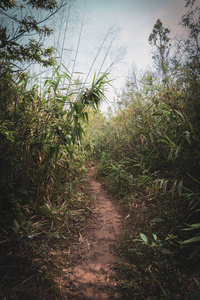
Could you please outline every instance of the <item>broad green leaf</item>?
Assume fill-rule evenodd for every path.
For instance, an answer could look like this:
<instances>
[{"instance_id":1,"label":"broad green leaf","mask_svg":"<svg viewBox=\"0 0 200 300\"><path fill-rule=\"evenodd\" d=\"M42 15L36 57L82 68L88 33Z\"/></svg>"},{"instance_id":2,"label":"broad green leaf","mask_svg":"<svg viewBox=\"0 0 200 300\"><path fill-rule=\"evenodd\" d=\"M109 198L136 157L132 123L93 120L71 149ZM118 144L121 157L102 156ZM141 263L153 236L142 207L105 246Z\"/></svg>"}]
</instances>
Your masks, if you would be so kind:
<instances>
[{"instance_id":1,"label":"broad green leaf","mask_svg":"<svg viewBox=\"0 0 200 300\"><path fill-rule=\"evenodd\" d=\"M142 233L140 233L140 236L142 240L146 243L148 242L148 239L146 235Z\"/></svg>"},{"instance_id":2,"label":"broad green leaf","mask_svg":"<svg viewBox=\"0 0 200 300\"><path fill-rule=\"evenodd\" d=\"M158 239L157 235L153 234L152 234L155 241L159 240Z\"/></svg>"}]
</instances>

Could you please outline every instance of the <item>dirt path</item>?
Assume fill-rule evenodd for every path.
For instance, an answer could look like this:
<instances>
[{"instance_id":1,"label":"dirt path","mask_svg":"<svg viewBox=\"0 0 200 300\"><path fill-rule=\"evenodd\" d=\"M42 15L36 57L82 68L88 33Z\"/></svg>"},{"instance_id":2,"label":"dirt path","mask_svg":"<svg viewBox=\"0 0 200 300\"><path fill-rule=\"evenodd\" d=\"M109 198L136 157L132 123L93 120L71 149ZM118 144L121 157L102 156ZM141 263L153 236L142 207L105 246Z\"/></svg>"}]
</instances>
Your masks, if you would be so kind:
<instances>
[{"instance_id":1,"label":"dirt path","mask_svg":"<svg viewBox=\"0 0 200 300\"><path fill-rule=\"evenodd\" d=\"M117 241L117 236L120 232L122 228L122 222L119 215L111 201L99 182L94 177L95 168L91 168L88 177L91 193L95 197L93 210L95 214L91 223L85 231L79 234L79 242L74 247L73 251L77 251L79 254L79 261L66 269L66 274L68 278L68 282L66 291L69 296L67 299L119 299L115 291L115 287L117 280L117 276L113 267L117 259L115 252L115 245Z\"/></svg>"}]
</instances>

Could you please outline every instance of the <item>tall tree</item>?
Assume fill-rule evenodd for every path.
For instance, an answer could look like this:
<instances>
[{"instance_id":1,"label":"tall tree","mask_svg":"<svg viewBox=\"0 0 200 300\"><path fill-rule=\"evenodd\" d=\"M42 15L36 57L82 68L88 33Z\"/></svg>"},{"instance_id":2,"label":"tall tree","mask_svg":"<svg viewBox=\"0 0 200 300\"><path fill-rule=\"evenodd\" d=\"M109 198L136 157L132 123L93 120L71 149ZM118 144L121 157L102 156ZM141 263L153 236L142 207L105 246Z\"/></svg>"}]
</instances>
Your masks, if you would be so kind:
<instances>
[{"instance_id":1,"label":"tall tree","mask_svg":"<svg viewBox=\"0 0 200 300\"><path fill-rule=\"evenodd\" d=\"M167 82L168 74L168 68L169 62L168 58L169 58L170 45L171 47L169 33L170 35L170 29L164 27L162 21L158 18L153 28L153 30L148 39L150 44L154 47L153 58L157 67L159 72L161 72L163 81L165 83Z\"/></svg>"},{"instance_id":2,"label":"tall tree","mask_svg":"<svg viewBox=\"0 0 200 300\"><path fill-rule=\"evenodd\" d=\"M0 32L0 60L8 62L14 67L19 69L23 62L36 62L45 66L54 65L53 52L53 48L49 47L45 48L42 42L42 38L48 36L53 32L50 28L46 26L46 22L67 3L62 3L59 7L56 0L40 0L42 1L34 0L25 0L21 1L7 0L3 0L0 4L0 13L1 17Z\"/></svg>"}]
</instances>

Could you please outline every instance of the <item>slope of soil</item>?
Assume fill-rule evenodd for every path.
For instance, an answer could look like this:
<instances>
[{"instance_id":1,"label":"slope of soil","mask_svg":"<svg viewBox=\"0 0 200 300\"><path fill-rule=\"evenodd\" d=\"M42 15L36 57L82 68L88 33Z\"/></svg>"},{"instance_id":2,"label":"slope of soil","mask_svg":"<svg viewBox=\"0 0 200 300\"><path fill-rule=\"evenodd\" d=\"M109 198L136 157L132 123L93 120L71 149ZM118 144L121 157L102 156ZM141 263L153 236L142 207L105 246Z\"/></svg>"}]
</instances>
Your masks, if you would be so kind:
<instances>
[{"instance_id":1,"label":"slope of soil","mask_svg":"<svg viewBox=\"0 0 200 300\"><path fill-rule=\"evenodd\" d=\"M95 168L91 168L88 174L88 180L91 193L95 199L92 210L94 214L91 222L87 228L79 233L77 240L73 247L72 254L73 258L65 269L63 269L63 276L61 285L62 294L66 295L67 299L118 299L118 295L115 291L115 287L118 281L116 272L113 267L117 260L117 257L115 253L115 246L117 242L117 236L120 232L122 228L122 220L113 204L99 182L95 180L94 175Z\"/></svg>"}]
</instances>

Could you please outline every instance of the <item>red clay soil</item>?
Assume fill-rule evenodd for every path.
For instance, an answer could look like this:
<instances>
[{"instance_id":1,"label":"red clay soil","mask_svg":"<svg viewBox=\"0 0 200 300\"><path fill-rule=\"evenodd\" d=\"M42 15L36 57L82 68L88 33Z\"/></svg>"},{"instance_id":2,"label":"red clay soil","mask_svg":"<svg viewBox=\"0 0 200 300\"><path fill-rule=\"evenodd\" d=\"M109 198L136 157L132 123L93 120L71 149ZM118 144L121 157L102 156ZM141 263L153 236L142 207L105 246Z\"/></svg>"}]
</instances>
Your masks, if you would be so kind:
<instances>
[{"instance_id":1,"label":"red clay soil","mask_svg":"<svg viewBox=\"0 0 200 300\"><path fill-rule=\"evenodd\" d=\"M118 280L117 275L113 267L117 260L117 256L115 250L115 246L117 242L117 236L122 229L122 220L115 207L99 182L94 177L95 169L91 168L88 174L88 179L91 193L94 198L94 205L92 209L94 213L92 220L87 229L79 234L79 239L72 249L78 253L72 257L77 257L76 263L72 260L71 264L67 268L63 270L65 275L62 279L62 289L67 297L63 299L91 299L95 300L100 299L119 299L115 287Z\"/></svg>"}]
</instances>

